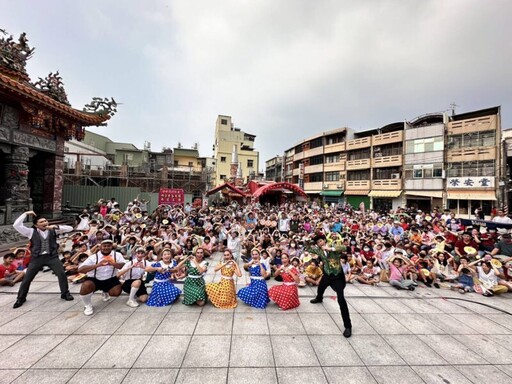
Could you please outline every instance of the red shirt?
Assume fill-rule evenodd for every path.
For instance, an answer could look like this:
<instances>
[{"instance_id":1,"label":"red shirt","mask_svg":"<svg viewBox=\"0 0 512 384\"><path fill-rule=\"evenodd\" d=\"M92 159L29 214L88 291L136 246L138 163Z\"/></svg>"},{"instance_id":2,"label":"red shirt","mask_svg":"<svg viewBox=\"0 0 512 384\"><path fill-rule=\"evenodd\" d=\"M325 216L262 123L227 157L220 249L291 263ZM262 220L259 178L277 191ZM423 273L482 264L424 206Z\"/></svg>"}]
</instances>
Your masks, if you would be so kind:
<instances>
[{"instance_id":1,"label":"red shirt","mask_svg":"<svg viewBox=\"0 0 512 384\"><path fill-rule=\"evenodd\" d=\"M462 240L460 240L455 243L455 248L458 249L458 250L461 255L465 255L467 254L464 250L465 247L471 247L477 250L479 249L479 245L473 240L469 240L471 241L467 244Z\"/></svg>"},{"instance_id":2,"label":"red shirt","mask_svg":"<svg viewBox=\"0 0 512 384\"><path fill-rule=\"evenodd\" d=\"M7 267L5 265L1 264L0 267L0 279L3 279L5 276L6 272L12 273L12 272L16 271L16 267L13 265L12 264Z\"/></svg>"}]
</instances>

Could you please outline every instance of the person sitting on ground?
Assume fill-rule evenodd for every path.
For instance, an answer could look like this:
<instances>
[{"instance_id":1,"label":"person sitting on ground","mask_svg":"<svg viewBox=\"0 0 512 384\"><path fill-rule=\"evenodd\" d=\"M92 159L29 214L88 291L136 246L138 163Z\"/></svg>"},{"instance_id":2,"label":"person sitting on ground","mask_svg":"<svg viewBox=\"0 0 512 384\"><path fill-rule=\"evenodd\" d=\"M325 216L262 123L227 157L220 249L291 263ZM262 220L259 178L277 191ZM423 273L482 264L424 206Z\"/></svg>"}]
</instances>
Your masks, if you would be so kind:
<instances>
[{"instance_id":1,"label":"person sitting on ground","mask_svg":"<svg viewBox=\"0 0 512 384\"><path fill-rule=\"evenodd\" d=\"M404 278L408 272L413 265L411 261L403 257L401 252L397 252L388 260L390 269L389 284L399 289L406 289L413 291L415 288L412 280Z\"/></svg>"},{"instance_id":2,"label":"person sitting on ground","mask_svg":"<svg viewBox=\"0 0 512 384\"><path fill-rule=\"evenodd\" d=\"M145 259L146 253L144 247L140 247L135 250L135 258L127 262L116 275L120 279L126 275L128 278L123 282L122 289L124 292L129 294L129 298L125 305L135 308L139 306L137 299L142 303L146 302L148 298L146 287L142 279L144 274L145 270L151 263Z\"/></svg>"},{"instance_id":3,"label":"person sitting on ground","mask_svg":"<svg viewBox=\"0 0 512 384\"><path fill-rule=\"evenodd\" d=\"M460 265L458 269L459 278L457 282L454 286L454 288L458 289L459 293L463 294L467 292L474 292L474 279L476 276L476 271L470 266L466 257L462 257L460 260Z\"/></svg>"},{"instance_id":4,"label":"person sitting on ground","mask_svg":"<svg viewBox=\"0 0 512 384\"><path fill-rule=\"evenodd\" d=\"M362 284L374 285L378 285L379 280L378 275L379 277L380 270L379 268L374 266L372 261L368 260L365 266L361 269L361 273L357 276L357 281Z\"/></svg>"},{"instance_id":5,"label":"person sitting on ground","mask_svg":"<svg viewBox=\"0 0 512 384\"><path fill-rule=\"evenodd\" d=\"M17 271L16 266L12 263L15 259L15 253L8 253L3 256L3 262L0 266L0 286L14 286L18 282L22 280L24 276L24 272L20 271Z\"/></svg>"}]
</instances>

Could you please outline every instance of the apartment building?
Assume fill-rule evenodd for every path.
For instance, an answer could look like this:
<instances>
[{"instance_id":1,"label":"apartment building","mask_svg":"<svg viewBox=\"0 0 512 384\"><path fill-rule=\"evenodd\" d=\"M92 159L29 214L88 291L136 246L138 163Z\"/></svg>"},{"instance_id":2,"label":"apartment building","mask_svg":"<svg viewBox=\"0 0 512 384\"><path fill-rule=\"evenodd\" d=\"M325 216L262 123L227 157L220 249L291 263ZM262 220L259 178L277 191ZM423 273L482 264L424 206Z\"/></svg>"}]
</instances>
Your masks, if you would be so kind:
<instances>
[{"instance_id":1,"label":"apartment building","mask_svg":"<svg viewBox=\"0 0 512 384\"><path fill-rule=\"evenodd\" d=\"M215 185L220 185L230 177L231 167L231 161L234 148L236 152L243 179L247 181L257 177L259 168L259 152L254 149L254 144L256 136L245 132L234 126L231 116L219 115L216 122L214 150L214 156L216 165L215 178Z\"/></svg>"},{"instance_id":2,"label":"apartment building","mask_svg":"<svg viewBox=\"0 0 512 384\"><path fill-rule=\"evenodd\" d=\"M346 202L357 208L362 203L375 210L388 210L406 206L428 211L434 208L447 208L462 217L472 217L475 208L482 208L485 215L489 215L493 207L507 203L508 179L506 158L501 140L500 106L481 110L449 116L445 113L426 114L409 121L393 123L380 128L357 132L347 128L329 131L311 137L286 150L283 155L283 181L299 184L311 198L322 198L324 202Z\"/></svg>"},{"instance_id":3,"label":"apartment building","mask_svg":"<svg viewBox=\"0 0 512 384\"><path fill-rule=\"evenodd\" d=\"M485 215L489 215L493 207L506 203L506 159L502 152L500 107L494 107L461 114L449 117L446 125L446 207L461 216L471 216L476 208L482 208Z\"/></svg>"},{"instance_id":4,"label":"apartment building","mask_svg":"<svg viewBox=\"0 0 512 384\"><path fill-rule=\"evenodd\" d=\"M283 181L283 156L275 156L265 162L265 180L279 182Z\"/></svg>"},{"instance_id":5,"label":"apartment building","mask_svg":"<svg viewBox=\"0 0 512 384\"><path fill-rule=\"evenodd\" d=\"M443 197L445 180L444 157L445 142L444 138L446 114L436 113L423 115L414 119L410 122L406 122L405 129L404 188L407 207L413 207L425 211L429 211L436 207L443 208Z\"/></svg>"}]
</instances>

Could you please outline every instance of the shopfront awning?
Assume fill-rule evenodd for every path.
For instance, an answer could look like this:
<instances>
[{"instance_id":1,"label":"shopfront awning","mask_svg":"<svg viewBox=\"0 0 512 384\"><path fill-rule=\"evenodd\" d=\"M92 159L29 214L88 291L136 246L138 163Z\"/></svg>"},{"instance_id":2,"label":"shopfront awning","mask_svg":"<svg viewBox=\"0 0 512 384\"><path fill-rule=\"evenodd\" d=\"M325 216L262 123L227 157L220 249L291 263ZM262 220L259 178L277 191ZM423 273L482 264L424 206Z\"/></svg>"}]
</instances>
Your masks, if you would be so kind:
<instances>
[{"instance_id":1,"label":"shopfront awning","mask_svg":"<svg viewBox=\"0 0 512 384\"><path fill-rule=\"evenodd\" d=\"M447 198L453 200L489 200L493 201L497 200L496 197L495 191L462 191L452 192L448 191Z\"/></svg>"},{"instance_id":2,"label":"shopfront awning","mask_svg":"<svg viewBox=\"0 0 512 384\"><path fill-rule=\"evenodd\" d=\"M374 197L380 197L395 198L400 196L402 192L401 190L399 191L376 190L375 190L372 190L369 194L369 196Z\"/></svg>"},{"instance_id":3,"label":"shopfront awning","mask_svg":"<svg viewBox=\"0 0 512 384\"><path fill-rule=\"evenodd\" d=\"M343 195L344 191L342 190L323 190L320 194L321 196L334 197L339 197Z\"/></svg>"},{"instance_id":4,"label":"shopfront awning","mask_svg":"<svg viewBox=\"0 0 512 384\"><path fill-rule=\"evenodd\" d=\"M442 198L443 191L408 191L404 193L408 196L418 196L425 197Z\"/></svg>"},{"instance_id":5,"label":"shopfront awning","mask_svg":"<svg viewBox=\"0 0 512 384\"><path fill-rule=\"evenodd\" d=\"M345 195L356 196L360 196L367 195L369 194L369 190L351 190L349 191L345 191Z\"/></svg>"}]
</instances>

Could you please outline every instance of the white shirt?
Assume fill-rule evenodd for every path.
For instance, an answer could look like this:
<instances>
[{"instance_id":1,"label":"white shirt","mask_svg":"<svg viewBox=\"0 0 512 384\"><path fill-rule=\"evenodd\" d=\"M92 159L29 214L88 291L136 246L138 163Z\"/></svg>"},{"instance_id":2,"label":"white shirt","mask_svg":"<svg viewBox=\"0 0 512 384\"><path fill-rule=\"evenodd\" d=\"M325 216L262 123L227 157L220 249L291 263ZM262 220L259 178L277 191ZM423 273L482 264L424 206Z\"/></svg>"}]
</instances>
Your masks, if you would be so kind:
<instances>
[{"instance_id":1,"label":"white shirt","mask_svg":"<svg viewBox=\"0 0 512 384\"><path fill-rule=\"evenodd\" d=\"M234 258L239 258L241 253L241 240L239 236L235 237L237 238L232 237L229 233L228 238L227 245L228 249L233 253Z\"/></svg>"},{"instance_id":2,"label":"white shirt","mask_svg":"<svg viewBox=\"0 0 512 384\"><path fill-rule=\"evenodd\" d=\"M506 216L500 217L501 216L497 216L493 218L493 222L505 224L512 224L512 219Z\"/></svg>"},{"instance_id":3,"label":"white shirt","mask_svg":"<svg viewBox=\"0 0 512 384\"><path fill-rule=\"evenodd\" d=\"M21 234L26 237L30 239L33 235L34 228L30 228L26 227L23 223L26 219L27 215L23 212L16 220L13 224L14 229ZM65 225L59 225L59 229L55 230L56 234L60 234L72 231L73 227ZM37 229L41 236L45 239L49 236L49 230L42 231Z\"/></svg>"},{"instance_id":4,"label":"white shirt","mask_svg":"<svg viewBox=\"0 0 512 384\"><path fill-rule=\"evenodd\" d=\"M88 277L96 278L98 280L106 280L116 276L118 270L114 266L110 265L102 266L87 272ZM101 252L92 255L80 266L92 266L101 262L105 256L101 253ZM112 250L111 254L107 255L106 256L110 256L114 259L115 263L120 263L124 264L125 261L121 253Z\"/></svg>"},{"instance_id":5,"label":"white shirt","mask_svg":"<svg viewBox=\"0 0 512 384\"><path fill-rule=\"evenodd\" d=\"M151 265L151 263L146 260L144 260L140 261L140 263L141 267L135 266L133 268L130 266L135 265L139 263L137 259L133 259L125 264L121 270L119 270L119 273L124 273L126 270L126 272L123 276L123 278L127 280L130 279L141 279L145 271L145 267Z\"/></svg>"}]
</instances>

